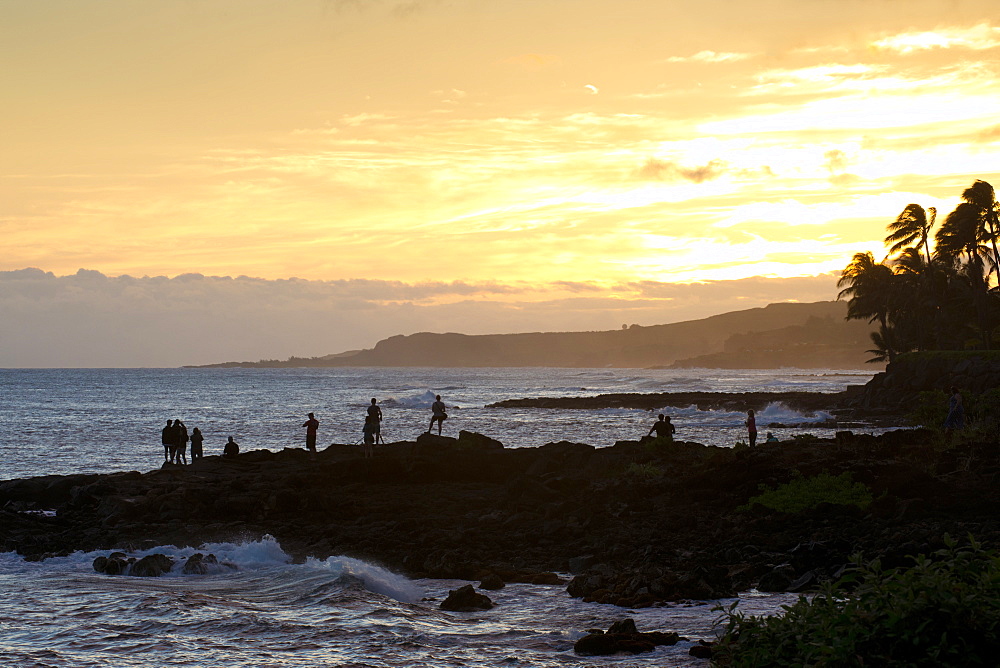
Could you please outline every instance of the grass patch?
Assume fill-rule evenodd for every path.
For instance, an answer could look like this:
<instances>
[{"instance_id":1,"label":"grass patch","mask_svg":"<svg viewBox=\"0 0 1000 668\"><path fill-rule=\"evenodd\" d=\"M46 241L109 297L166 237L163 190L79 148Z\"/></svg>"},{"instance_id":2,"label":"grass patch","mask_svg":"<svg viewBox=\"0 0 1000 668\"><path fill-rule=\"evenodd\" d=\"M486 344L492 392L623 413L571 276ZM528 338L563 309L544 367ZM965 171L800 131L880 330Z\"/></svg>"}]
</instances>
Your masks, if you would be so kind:
<instances>
[{"instance_id":1,"label":"grass patch","mask_svg":"<svg viewBox=\"0 0 1000 668\"><path fill-rule=\"evenodd\" d=\"M869 506L873 498L870 489L862 483L853 481L849 471L835 477L825 472L807 479L798 475L789 482L773 488L763 484L759 488L762 493L751 498L746 505L740 506L739 510L748 511L756 504L785 513L796 513L813 508L824 502L837 505L853 505L863 510Z\"/></svg>"},{"instance_id":2,"label":"grass patch","mask_svg":"<svg viewBox=\"0 0 1000 668\"><path fill-rule=\"evenodd\" d=\"M647 479L652 478L663 476L663 470L653 464L647 463L641 464L634 462L624 469L624 475L634 477Z\"/></svg>"}]
</instances>

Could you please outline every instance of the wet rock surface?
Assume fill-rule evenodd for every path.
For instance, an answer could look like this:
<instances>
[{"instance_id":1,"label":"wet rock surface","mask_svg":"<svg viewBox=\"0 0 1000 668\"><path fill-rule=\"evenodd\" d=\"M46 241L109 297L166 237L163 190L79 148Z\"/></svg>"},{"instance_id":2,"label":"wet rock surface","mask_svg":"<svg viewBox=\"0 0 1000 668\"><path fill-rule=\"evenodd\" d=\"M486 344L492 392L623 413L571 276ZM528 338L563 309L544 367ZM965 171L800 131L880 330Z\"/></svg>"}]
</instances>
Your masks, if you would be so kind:
<instances>
[{"instance_id":1,"label":"wet rock surface","mask_svg":"<svg viewBox=\"0 0 1000 668\"><path fill-rule=\"evenodd\" d=\"M674 645L684 638L673 632L639 632L634 621L630 617L614 623L607 631L593 630L576 642L573 650L578 654L589 656L599 656L623 653L635 654L653 651L657 646Z\"/></svg>"},{"instance_id":2,"label":"wet rock surface","mask_svg":"<svg viewBox=\"0 0 1000 668\"><path fill-rule=\"evenodd\" d=\"M446 598L440 605L441 609L450 611L467 612L488 610L494 607L492 600L488 596L476 592L472 585L465 585L456 590L451 590Z\"/></svg>"},{"instance_id":3,"label":"wet rock surface","mask_svg":"<svg viewBox=\"0 0 1000 668\"><path fill-rule=\"evenodd\" d=\"M572 596L629 607L730 596L754 587L798 592L837 575L855 552L893 566L907 563L906 555L937 549L945 532L957 537L972 533L988 547L1000 545L1000 444L970 443L946 450L931 432L912 430L874 436L841 432L836 439L766 444L743 451L678 442L664 449L623 441L608 449L564 442L533 448L508 449L485 437L433 437L375 447L375 457L365 460L360 446L331 446L312 459L301 449L244 452L234 458L206 457L189 466L107 475L51 476L0 482L0 548L35 560L76 551L123 550L133 553L164 545L196 548L210 542L237 542L272 534L295 560L342 555L373 561L412 577L455 578L491 585L530 581L566 587ZM740 510L760 488L822 473L848 473L871 489L875 501L867 510L827 504L793 515L756 507ZM100 572L119 575L134 566L123 553L106 555ZM205 557L170 568L209 568Z\"/></svg>"}]
</instances>

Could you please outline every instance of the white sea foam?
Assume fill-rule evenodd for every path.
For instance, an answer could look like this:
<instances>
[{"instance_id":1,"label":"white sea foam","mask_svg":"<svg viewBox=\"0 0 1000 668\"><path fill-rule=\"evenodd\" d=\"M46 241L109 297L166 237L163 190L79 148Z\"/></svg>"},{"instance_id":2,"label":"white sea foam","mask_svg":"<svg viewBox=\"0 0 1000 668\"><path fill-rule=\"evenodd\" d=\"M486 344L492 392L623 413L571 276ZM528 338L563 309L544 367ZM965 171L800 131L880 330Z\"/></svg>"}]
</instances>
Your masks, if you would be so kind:
<instances>
[{"instance_id":1,"label":"white sea foam","mask_svg":"<svg viewBox=\"0 0 1000 668\"><path fill-rule=\"evenodd\" d=\"M423 590L412 581L383 567L350 557L333 556L323 560L308 558L304 564L294 564L274 537L265 534L261 539L239 543L207 543L197 547L158 546L139 551L128 551L126 556L138 559L151 554L164 554L174 559L174 569L160 577L172 581L181 578L199 580L205 576L194 574L184 574L181 569L185 560L197 553L215 555L221 565L207 567L209 575L262 572L281 573L285 579L313 578L319 573L328 573L331 581L346 575L357 579L368 591L409 603L419 601L424 595ZM61 557L52 557L39 562L27 561L15 552L0 553L0 575L79 574L93 573L93 561L100 556L107 556L116 550L99 550L90 552L77 552Z\"/></svg>"},{"instance_id":2,"label":"white sea foam","mask_svg":"<svg viewBox=\"0 0 1000 668\"><path fill-rule=\"evenodd\" d=\"M399 601L412 603L420 600L424 595L422 590L414 582L403 576L376 565L360 560L348 557L336 556L321 560L309 558L304 566L312 569L327 570L335 577L346 575L356 578L364 584L365 589L372 592L387 596Z\"/></svg>"}]
</instances>

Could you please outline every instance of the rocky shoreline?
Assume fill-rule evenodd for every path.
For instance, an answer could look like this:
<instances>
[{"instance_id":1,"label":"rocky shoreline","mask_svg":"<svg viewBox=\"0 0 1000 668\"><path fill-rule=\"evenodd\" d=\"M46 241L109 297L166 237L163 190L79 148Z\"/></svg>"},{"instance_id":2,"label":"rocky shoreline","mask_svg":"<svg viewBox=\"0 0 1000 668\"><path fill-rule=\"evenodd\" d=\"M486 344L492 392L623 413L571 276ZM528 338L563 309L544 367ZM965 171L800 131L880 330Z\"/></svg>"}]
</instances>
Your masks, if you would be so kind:
<instances>
[{"instance_id":1,"label":"rocky shoreline","mask_svg":"<svg viewBox=\"0 0 1000 668\"><path fill-rule=\"evenodd\" d=\"M508 448L488 437L463 431L457 439L429 435L376 448L375 457L365 460L360 447L333 445L313 459L302 448L250 451L231 458L210 456L185 467L167 464L154 472L40 477L0 482L0 548L36 560L80 550L139 550L161 545L198 546L211 541L240 541L272 534L295 559L344 555L375 562L412 577L455 578L496 583L525 581L566 587L572 596L629 607L684 600L721 598L754 587L772 591L799 591L836 574L856 551L892 563L939 546L945 532L961 538L970 532L991 548L1000 545L999 444L973 443L946 450L932 431L900 430L876 437L841 432L836 439L764 444L750 451L679 442L664 447L625 440L605 449L565 441L536 448ZM870 488L875 500L867 510L826 504L794 515L754 507L740 510L760 488L822 473L847 473Z\"/></svg>"},{"instance_id":2,"label":"rocky shoreline","mask_svg":"<svg viewBox=\"0 0 1000 668\"><path fill-rule=\"evenodd\" d=\"M774 402L780 402L795 410L843 412L853 410L852 401L865 387L859 385L843 392L835 393L809 392L752 392L736 393L714 392L611 393L585 397L539 397L510 399L490 404L486 407L507 408L539 408L569 410L591 410L607 408L622 408L654 410L667 406L683 407L695 405L700 410L725 410L742 412L751 409L759 411Z\"/></svg>"}]
</instances>

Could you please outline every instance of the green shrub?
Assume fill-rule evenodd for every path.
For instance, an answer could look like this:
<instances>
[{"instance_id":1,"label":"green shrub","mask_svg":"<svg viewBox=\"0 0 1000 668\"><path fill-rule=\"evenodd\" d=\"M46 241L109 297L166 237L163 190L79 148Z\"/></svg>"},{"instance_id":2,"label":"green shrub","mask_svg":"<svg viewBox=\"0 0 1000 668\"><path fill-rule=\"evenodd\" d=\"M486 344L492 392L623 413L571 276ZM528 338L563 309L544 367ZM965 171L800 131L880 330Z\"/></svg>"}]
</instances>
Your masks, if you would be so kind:
<instances>
[{"instance_id":1,"label":"green shrub","mask_svg":"<svg viewBox=\"0 0 1000 668\"><path fill-rule=\"evenodd\" d=\"M941 390L919 392L915 405L907 416L913 423L919 426L935 430L940 430L948 412L948 395Z\"/></svg>"},{"instance_id":2,"label":"green shrub","mask_svg":"<svg viewBox=\"0 0 1000 668\"><path fill-rule=\"evenodd\" d=\"M786 513L794 513L813 508L822 503L841 505L853 505L863 510L869 506L872 500L871 490L862 483L853 482L850 472L845 472L837 476L832 476L825 472L809 478L804 478L798 475L789 482L773 488L763 484L759 488L763 493L751 498L740 510L748 510L755 504Z\"/></svg>"},{"instance_id":3,"label":"green shrub","mask_svg":"<svg viewBox=\"0 0 1000 668\"><path fill-rule=\"evenodd\" d=\"M913 556L914 566L900 569L883 569L878 560L863 565L860 557L839 581L827 585L812 598L800 597L797 603L783 607L783 614L770 617L742 615L731 605L718 622L726 626L712 659L715 666L738 668L764 666L869 666L892 667L995 666L1000 648L1000 559L994 551L985 551L970 537L970 546L960 547L945 535L946 548L927 556Z\"/></svg>"},{"instance_id":4,"label":"green shrub","mask_svg":"<svg viewBox=\"0 0 1000 668\"><path fill-rule=\"evenodd\" d=\"M652 478L662 476L664 472L658 467L650 463L640 464L633 461L624 471L625 475L643 478Z\"/></svg>"}]
</instances>

